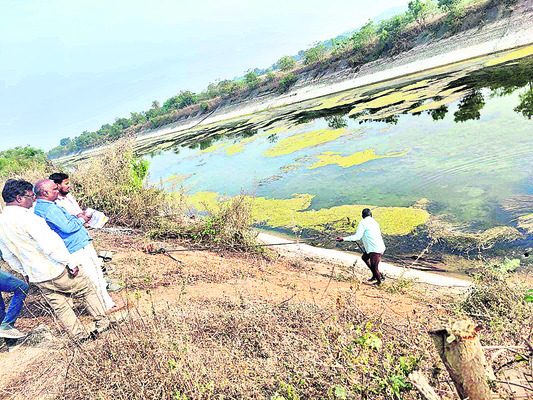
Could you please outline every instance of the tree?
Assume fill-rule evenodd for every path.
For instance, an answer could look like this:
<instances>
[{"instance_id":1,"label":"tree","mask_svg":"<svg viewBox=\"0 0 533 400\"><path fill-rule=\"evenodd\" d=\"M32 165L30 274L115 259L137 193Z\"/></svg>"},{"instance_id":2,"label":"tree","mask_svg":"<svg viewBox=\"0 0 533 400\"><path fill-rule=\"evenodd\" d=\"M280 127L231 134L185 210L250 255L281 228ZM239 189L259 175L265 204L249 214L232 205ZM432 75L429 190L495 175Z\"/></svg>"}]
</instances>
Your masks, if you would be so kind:
<instances>
[{"instance_id":1,"label":"tree","mask_svg":"<svg viewBox=\"0 0 533 400\"><path fill-rule=\"evenodd\" d=\"M71 141L70 137L66 137L68 138L64 138L60 140L60 146L64 146L68 145Z\"/></svg>"},{"instance_id":2,"label":"tree","mask_svg":"<svg viewBox=\"0 0 533 400\"><path fill-rule=\"evenodd\" d=\"M527 119L531 119L533 116L533 88L524 93L519 95L520 102L518 106L513 109L517 112L521 112L523 116L529 118Z\"/></svg>"},{"instance_id":3,"label":"tree","mask_svg":"<svg viewBox=\"0 0 533 400\"><path fill-rule=\"evenodd\" d=\"M408 12L412 17L422 27L426 25L426 21L429 16L433 15L436 11L437 7L436 3L432 0L413 0L408 3Z\"/></svg>"},{"instance_id":4,"label":"tree","mask_svg":"<svg viewBox=\"0 0 533 400\"><path fill-rule=\"evenodd\" d=\"M326 49L323 43L318 43L313 46L304 52L304 64L306 65L310 65L319 62L323 61L326 55Z\"/></svg>"},{"instance_id":5,"label":"tree","mask_svg":"<svg viewBox=\"0 0 533 400\"><path fill-rule=\"evenodd\" d=\"M449 10L459 3L460 0L438 0L438 6L441 8Z\"/></svg>"},{"instance_id":6,"label":"tree","mask_svg":"<svg viewBox=\"0 0 533 400\"><path fill-rule=\"evenodd\" d=\"M376 31L376 27L372 20L369 20L366 24L351 36L350 40L352 41L354 49L359 50L363 50L369 45L376 40L377 35Z\"/></svg>"},{"instance_id":7,"label":"tree","mask_svg":"<svg viewBox=\"0 0 533 400\"><path fill-rule=\"evenodd\" d=\"M187 91L181 91L178 95L170 98L165 101L162 108L165 113L173 110L182 109L186 107L197 103L198 101L197 96L193 92Z\"/></svg>"},{"instance_id":8,"label":"tree","mask_svg":"<svg viewBox=\"0 0 533 400\"><path fill-rule=\"evenodd\" d=\"M448 111L448 107L445 105L443 105L438 108L430 110L429 113L434 121L443 120L446 115Z\"/></svg>"},{"instance_id":9,"label":"tree","mask_svg":"<svg viewBox=\"0 0 533 400\"><path fill-rule=\"evenodd\" d=\"M473 92L466 96L462 99L459 105L459 110L454 113L454 122L464 122L470 120L476 119L476 120L480 119L480 110L484 107L485 103L484 98L482 94L479 90L474 90Z\"/></svg>"},{"instance_id":10,"label":"tree","mask_svg":"<svg viewBox=\"0 0 533 400\"><path fill-rule=\"evenodd\" d=\"M260 81L257 74L253 71L248 71L245 75L245 82L249 89L253 89L257 87Z\"/></svg>"},{"instance_id":11,"label":"tree","mask_svg":"<svg viewBox=\"0 0 533 400\"><path fill-rule=\"evenodd\" d=\"M296 65L296 60L289 56L285 56L281 58L280 58L276 64L277 68L278 68L282 71L289 71L293 69Z\"/></svg>"}]
</instances>

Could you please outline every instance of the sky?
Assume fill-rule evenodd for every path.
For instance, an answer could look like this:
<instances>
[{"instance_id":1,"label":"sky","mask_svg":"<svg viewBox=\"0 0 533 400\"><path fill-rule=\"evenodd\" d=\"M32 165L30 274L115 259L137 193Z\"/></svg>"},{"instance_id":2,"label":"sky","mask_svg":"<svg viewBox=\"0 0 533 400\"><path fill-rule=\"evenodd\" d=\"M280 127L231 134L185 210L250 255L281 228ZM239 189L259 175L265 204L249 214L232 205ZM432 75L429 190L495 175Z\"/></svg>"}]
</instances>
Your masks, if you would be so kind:
<instances>
[{"instance_id":1,"label":"sky","mask_svg":"<svg viewBox=\"0 0 533 400\"><path fill-rule=\"evenodd\" d=\"M242 76L249 68L266 68L285 55L293 55L317 41L323 41L361 26L368 20L393 7L406 6L408 0L278 0L261 1L243 0L162 1L112 0L53 0L41 1L19 0L0 0L0 150L29 145L47 150L58 145L61 138L78 136L84 131L96 131L102 124L111 123L118 117L129 117L130 113L149 109L153 100L163 101L183 90L202 91L210 82Z\"/></svg>"}]
</instances>

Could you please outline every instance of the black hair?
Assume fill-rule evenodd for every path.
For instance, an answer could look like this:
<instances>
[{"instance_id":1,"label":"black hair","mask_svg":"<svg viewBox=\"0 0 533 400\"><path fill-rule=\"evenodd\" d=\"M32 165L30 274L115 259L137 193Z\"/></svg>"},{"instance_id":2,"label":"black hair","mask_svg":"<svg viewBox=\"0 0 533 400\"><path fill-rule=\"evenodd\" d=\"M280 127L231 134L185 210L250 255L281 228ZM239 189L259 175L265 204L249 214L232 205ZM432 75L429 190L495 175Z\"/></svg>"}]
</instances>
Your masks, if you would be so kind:
<instances>
[{"instance_id":1,"label":"black hair","mask_svg":"<svg viewBox=\"0 0 533 400\"><path fill-rule=\"evenodd\" d=\"M17 196L25 195L27 191L32 191L34 186L30 183L24 180L9 179L6 183L2 191L2 197L6 203L11 203L16 201Z\"/></svg>"},{"instance_id":2,"label":"black hair","mask_svg":"<svg viewBox=\"0 0 533 400\"><path fill-rule=\"evenodd\" d=\"M54 183L59 184L61 184L64 180L69 178L69 175L65 173L59 172L58 173L54 173L50 175L49 179L54 181Z\"/></svg>"},{"instance_id":3,"label":"black hair","mask_svg":"<svg viewBox=\"0 0 533 400\"><path fill-rule=\"evenodd\" d=\"M368 208L366 208L362 210L362 215L363 219L369 216L372 217L372 213L370 209Z\"/></svg>"}]
</instances>

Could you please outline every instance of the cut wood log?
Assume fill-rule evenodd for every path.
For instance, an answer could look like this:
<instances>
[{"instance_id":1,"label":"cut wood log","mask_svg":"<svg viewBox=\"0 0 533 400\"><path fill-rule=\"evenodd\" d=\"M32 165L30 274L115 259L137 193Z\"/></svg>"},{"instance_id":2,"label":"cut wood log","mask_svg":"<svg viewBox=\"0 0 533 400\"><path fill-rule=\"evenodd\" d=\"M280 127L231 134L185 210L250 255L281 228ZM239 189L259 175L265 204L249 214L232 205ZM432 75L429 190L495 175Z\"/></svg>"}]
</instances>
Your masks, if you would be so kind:
<instances>
[{"instance_id":1,"label":"cut wood log","mask_svg":"<svg viewBox=\"0 0 533 400\"><path fill-rule=\"evenodd\" d=\"M442 400L430 385L427 379L421 372L417 371L413 371L409 376L411 382L419 392L425 400Z\"/></svg>"},{"instance_id":2,"label":"cut wood log","mask_svg":"<svg viewBox=\"0 0 533 400\"><path fill-rule=\"evenodd\" d=\"M492 400L492 392L489 385L489 380L495 380L493 369L488 364L485 357L479 340L478 333L481 328L468 319L456 321L443 327L431 332L434 343L445 366L448 371L461 399L478 400Z\"/></svg>"}]
</instances>

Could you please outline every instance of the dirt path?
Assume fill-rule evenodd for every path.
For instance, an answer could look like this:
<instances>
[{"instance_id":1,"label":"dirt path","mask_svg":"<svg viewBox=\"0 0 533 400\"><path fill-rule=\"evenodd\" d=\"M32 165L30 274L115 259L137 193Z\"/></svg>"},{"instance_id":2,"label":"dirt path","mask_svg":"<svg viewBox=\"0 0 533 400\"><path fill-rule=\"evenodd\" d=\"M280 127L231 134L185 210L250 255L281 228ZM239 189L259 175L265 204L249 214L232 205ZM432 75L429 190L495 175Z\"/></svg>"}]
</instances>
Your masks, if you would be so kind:
<instances>
[{"instance_id":1,"label":"dirt path","mask_svg":"<svg viewBox=\"0 0 533 400\"><path fill-rule=\"evenodd\" d=\"M282 245L274 247L285 256L311 258L320 261L324 263L340 265L346 267L351 267L356 263L357 270L362 274L367 273L368 269L360 257L361 256L336 250L320 248L315 247L302 243L290 245L291 241L263 233L259 233L258 240L266 244L270 244L281 243ZM402 278L412 280L419 283L425 283L431 285L465 290L472 285L470 281L412 269L398 267L386 262L381 262L379 266L380 271L393 278Z\"/></svg>"}]
</instances>

